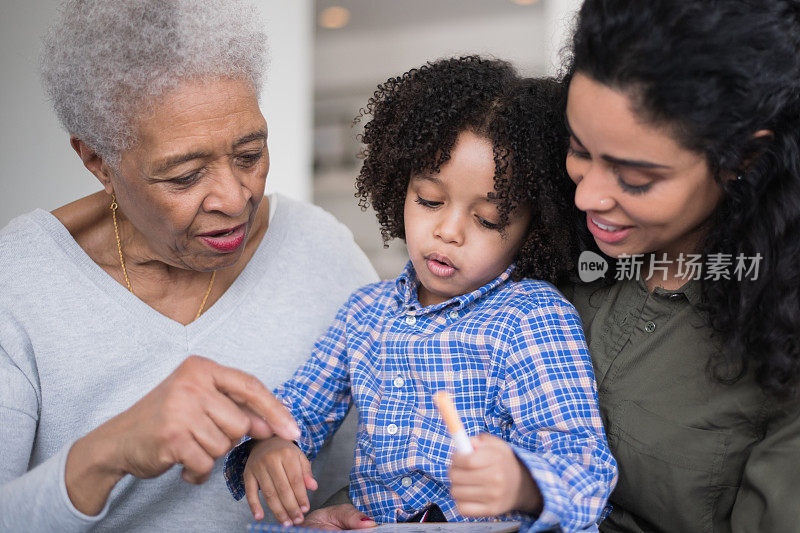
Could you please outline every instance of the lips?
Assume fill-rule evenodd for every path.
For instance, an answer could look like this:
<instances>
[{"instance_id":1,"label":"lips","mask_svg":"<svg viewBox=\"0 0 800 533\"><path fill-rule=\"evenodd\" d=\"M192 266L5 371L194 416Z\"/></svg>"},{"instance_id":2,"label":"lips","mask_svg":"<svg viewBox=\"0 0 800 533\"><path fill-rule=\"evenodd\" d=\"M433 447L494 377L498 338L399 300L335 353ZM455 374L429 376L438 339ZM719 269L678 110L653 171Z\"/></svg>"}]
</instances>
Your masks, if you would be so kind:
<instances>
[{"instance_id":1,"label":"lips","mask_svg":"<svg viewBox=\"0 0 800 533\"><path fill-rule=\"evenodd\" d=\"M234 251L240 247L244 241L245 235L246 224L243 224L230 228L223 229L198 235L198 238L208 246L216 251L224 253L229 253Z\"/></svg>"},{"instance_id":2,"label":"lips","mask_svg":"<svg viewBox=\"0 0 800 533\"><path fill-rule=\"evenodd\" d=\"M452 276L456 270L451 260L446 256L436 253L428 255L425 259L427 268L435 276L444 278Z\"/></svg>"},{"instance_id":3,"label":"lips","mask_svg":"<svg viewBox=\"0 0 800 533\"><path fill-rule=\"evenodd\" d=\"M591 214L587 213L587 225L589 230L597 240L609 244L617 243L626 238L633 229L633 226L626 226L614 224Z\"/></svg>"}]
</instances>

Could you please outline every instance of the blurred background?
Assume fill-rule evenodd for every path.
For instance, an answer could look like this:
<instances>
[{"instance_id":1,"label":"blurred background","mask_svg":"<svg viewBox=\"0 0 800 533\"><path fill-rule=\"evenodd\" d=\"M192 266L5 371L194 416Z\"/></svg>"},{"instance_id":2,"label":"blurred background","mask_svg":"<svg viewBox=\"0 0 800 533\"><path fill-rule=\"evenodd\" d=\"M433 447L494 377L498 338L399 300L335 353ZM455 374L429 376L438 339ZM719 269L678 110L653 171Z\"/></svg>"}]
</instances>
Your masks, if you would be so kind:
<instances>
[{"instance_id":1,"label":"blurred background","mask_svg":"<svg viewBox=\"0 0 800 533\"><path fill-rule=\"evenodd\" d=\"M348 226L383 278L395 277L407 259L402 241L384 250L374 213L360 210L354 197L354 181L357 176L360 126L353 127L353 120L379 83L436 58L474 53L510 60L525 76L557 73L564 45L581 0L256 0L264 15L270 42L270 67L261 105L270 129L269 145L271 165L267 189L321 205ZM58 0L3 0L0 4L0 125L0 228L14 217L37 208L51 210L100 189L99 184L70 149L67 135L60 127L39 84L37 65L41 37L58 12Z\"/></svg>"}]
</instances>

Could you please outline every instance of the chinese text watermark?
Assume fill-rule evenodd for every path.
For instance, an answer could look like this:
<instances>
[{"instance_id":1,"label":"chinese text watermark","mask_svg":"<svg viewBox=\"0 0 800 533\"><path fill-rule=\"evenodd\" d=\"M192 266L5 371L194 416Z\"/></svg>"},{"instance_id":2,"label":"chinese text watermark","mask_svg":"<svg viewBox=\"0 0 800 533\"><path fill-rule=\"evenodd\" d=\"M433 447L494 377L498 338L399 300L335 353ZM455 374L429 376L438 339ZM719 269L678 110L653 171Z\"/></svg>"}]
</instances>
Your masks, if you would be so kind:
<instances>
[{"instance_id":1,"label":"chinese text watermark","mask_svg":"<svg viewBox=\"0 0 800 533\"><path fill-rule=\"evenodd\" d=\"M614 280L653 279L660 275L661 279L666 281L670 275L671 267L673 271L672 277L688 280L734 280L741 281L758 279L762 257L759 252L754 255L715 253L706 255L698 254L679 254L677 258L670 260L665 252L660 258L653 254L620 255L616 260ZM605 276L609 266L605 258L591 251L584 251L580 256L578 264L579 278L585 282L591 282Z\"/></svg>"}]
</instances>

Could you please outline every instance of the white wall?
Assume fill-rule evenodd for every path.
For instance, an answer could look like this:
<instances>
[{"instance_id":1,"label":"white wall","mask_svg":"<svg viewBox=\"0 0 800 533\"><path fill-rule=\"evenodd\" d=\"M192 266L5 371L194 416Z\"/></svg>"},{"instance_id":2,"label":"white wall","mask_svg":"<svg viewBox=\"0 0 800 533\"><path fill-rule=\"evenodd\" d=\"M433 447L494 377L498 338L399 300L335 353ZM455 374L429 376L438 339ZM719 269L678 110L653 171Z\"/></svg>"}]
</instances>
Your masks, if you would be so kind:
<instances>
[{"instance_id":1,"label":"white wall","mask_svg":"<svg viewBox=\"0 0 800 533\"><path fill-rule=\"evenodd\" d=\"M99 184L83 167L69 145L67 134L60 127L39 83L37 61L41 37L57 14L58 2L54 0L3 0L0 4L0 143L0 228L16 216L38 207L51 210L100 189ZM271 165L267 190L281 192L296 198L309 200L311 196L311 140L313 0L258 0L266 18L270 40L271 65L262 100L262 107L269 126Z\"/></svg>"},{"instance_id":2,"label":"white wall","mask_svg":"<svg viewBox=\"0 0 800 533\"><path fill-rule=\"evenodd\" d=\"M268 124L269 133L270 169L267 182L267 192L277 191L297 199L310 201L312 196L312 171L313 41L314 17L312 0L260 0L256 3L261 7L267 22L267 31L269 36L270 64L267 81L261 102L262 109Z\"/></svg>"},{"instance_id":3,"label":"white wall","mask_svg":"<svg viewBox=\"0 0 800 533\"><path fill-rule=\"evenodd\" d=\"M398 75L427 61L443 57L473 53L490 55L511 61L527 75L544 72L546 61L544 50L546 29L542 20L535 12L528 16L498 16L490 18L439 20L412 26L401 26L378 30L366 30L339 35L331 32L318 34L315 53L315 89L322 95L337 94L367 87L371 93L375 86L391 76Z\"/></svg>"},{"instance_id":4,"label":"white wall","mask_svg":"<svg viewBox=\"0 0 800 533\"><path fill-rule=\"evenodd\" d=\"M557 74L563 65L565 47L568 45L573 33L576 16L584 0L547 0L544 6L545 30L544 37L544 51L546 59L546 72L551 75Z\"/></svg>"},{"instance_id":5,"label":"white wall","mask_svg":"<svg viewBox=\"0 0 800 533\"><path fill-rule=\"evenodd\" d=\"M57 2L53 0L38 0L34 1L15 0L0 4L0 84L2 97L0 101L0 228L13 217L38 207L49 210L99 189L98 181L86 171L69 145L66 133L61 129L40 85L38 75L38 57L40 40L49 23L57 14Z\"/></svg>"},{"instance_id":6,"label":"white wall","mask_svg":"<svg viewBox=\"0 0 800 533\"><path fill-rule=\"evenodd\" d=\"M470 53L476 53L493 56L511 61L526 75L554 74L560 65L559 54L571 35L573 19L583 0L543 0L541 5L515 11L499 10L492 14L472 18L458 17L423 18L424 22L392 25L383 24L376 29L368 29L328 31L318 31L315 47L314 68L314 85L318 98L335 98L345 94L361 93L366 87L370 95L376 84L385 81L389 76L398 75L412 67L437 58Z\"/></svg>"}]
</instances>

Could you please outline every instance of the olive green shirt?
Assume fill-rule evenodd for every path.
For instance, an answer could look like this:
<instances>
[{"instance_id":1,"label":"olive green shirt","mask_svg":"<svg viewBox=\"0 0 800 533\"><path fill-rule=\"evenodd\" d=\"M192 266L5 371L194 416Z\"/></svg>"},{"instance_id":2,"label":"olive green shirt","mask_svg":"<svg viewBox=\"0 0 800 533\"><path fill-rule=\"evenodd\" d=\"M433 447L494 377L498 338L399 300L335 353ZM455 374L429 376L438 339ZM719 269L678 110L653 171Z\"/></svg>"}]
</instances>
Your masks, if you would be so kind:
<instances>
[{"instance_id":1,"label":"olive green shirt","mask_svg":"<svg viewBox=\"0 0 800 533\"><path fill-rule=\"evenodd\" d=\"M800 403L777 404L760 391L751 373L732 385L723 384L709 377L707 362L719 349L703 316L694 307L699 303L699 282L690 282L675 292L658 288L650 294L641 281L624 280L603 288L599 283L570 285L561 289L580 312L596 374L601 412L612 452L619 464L619 482L609 501L613 509L600 527L601 531L740 532L800 532Z\"/></svg>"}]
</instances>

